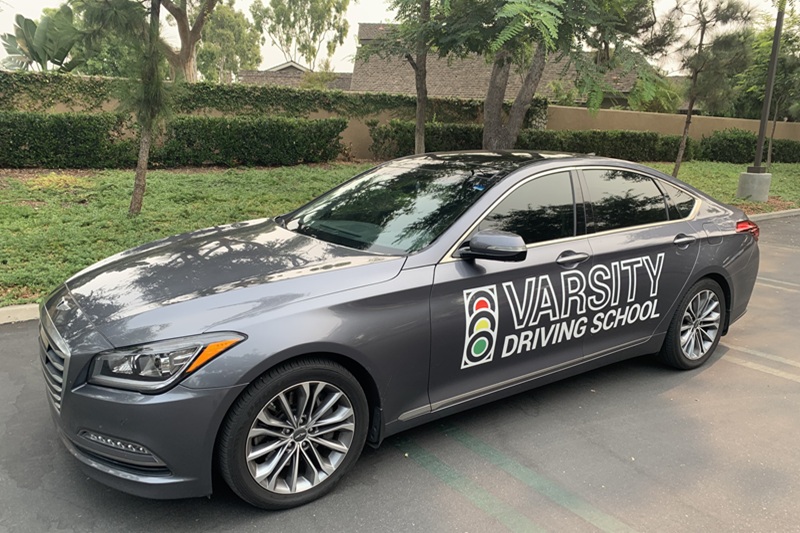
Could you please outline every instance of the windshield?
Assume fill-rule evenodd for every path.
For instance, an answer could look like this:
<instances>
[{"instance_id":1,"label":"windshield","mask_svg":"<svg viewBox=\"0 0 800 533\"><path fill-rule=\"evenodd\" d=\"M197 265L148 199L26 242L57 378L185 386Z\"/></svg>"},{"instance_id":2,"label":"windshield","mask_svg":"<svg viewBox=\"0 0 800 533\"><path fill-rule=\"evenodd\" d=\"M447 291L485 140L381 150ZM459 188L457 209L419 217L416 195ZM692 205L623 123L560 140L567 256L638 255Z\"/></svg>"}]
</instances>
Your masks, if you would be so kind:
<instances>
[{"instance_id":1,"label":"windshield","mask_svg":"<svg viewBox=\"0 0 800 533\"><path fill-rule=\"evenodd\" d=\"M300 209L285 224L287 229L322 240L362 250L392 254L408 254L426 247L451 225L470 205L498 180L500 174L496 168L468 168L464 165L428 164L402 161L371 170Z\"/></svg>"}]
</instances>

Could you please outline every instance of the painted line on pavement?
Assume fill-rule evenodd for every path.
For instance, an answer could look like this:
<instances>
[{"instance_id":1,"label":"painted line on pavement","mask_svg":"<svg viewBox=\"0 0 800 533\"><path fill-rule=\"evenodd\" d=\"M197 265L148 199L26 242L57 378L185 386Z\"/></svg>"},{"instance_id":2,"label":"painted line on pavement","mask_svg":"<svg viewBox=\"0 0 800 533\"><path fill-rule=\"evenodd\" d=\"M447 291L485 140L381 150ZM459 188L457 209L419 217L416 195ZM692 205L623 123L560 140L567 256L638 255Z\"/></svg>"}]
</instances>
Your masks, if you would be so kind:
<instances>
[{"instance_id":1,"label":"painted line on pavement","mask_svg":"<svg viewBox=\"0 0 800 533\"><path fill-rule=\"evenodd\" d=\"M730 362L749 369L755 370L778 377L799 383L800 383L800 376L796 375L753 362L738 358L738 357L727 354L720 360Z\"/></svg>"},{"instance_id":2,"label":"painted line on pavement","mask_svg":"<svg viewBox=\"0 0 800 533\"><path fill-rule=\"evenodd\" d=\"M757 279L768 283L772 283L777 284L786 285L798 288L800 288L800 284L793 282L778 280L761 276L760 275Z\"/></svg>"},{"instance_id":3,"label":"painted line on pavement","mask_svg":"<svg viewBox=\"0 0 800 533\"><path fill-rule=\"evenodd\" d=\"M751 349L725 343L724 346L730 349L746 353L752 355L794 367L800 368L800 361L791 360L786 358Z\"/></svg>"},{"instance_id":4,"label":"painted line on pavement","mask_svg":"<svg viewBox=\"0 0 800 533\"><path fill-rule=\"evenodd\" d=\"M442 424L441 428L445 435L453 439L466 448L483 457L493 464L523 483L527 485L563 508L582 518L603 532L635 532L630 526L592 506L589 502L570 492L536 472L511 458L460 428L449 424Z\"/></svg>"},{"instance_id":5,"label":"painted line on pavement","mask_svg":"<svg viewBox=\"0 0 800 533\"><path fill-rule=\"evenodd\" d=\"M789 292L800 293L800 289L796 288L792 288L789 284L782 284L786 282L779 282L759 277L757 279L757 283L773 289L778 289Z\"/></svg>"},{"instance_id":6,"label":"painted line on pavement","mask_svg":"<svg viewBox=\"0 0 800 533\"><path fill-rule=\"evenodd\" d=\"M406 454L421 466L438 478L450 487L464 496L476 507L497 520L510 531L523 533L528 532L542 532L547 531L536 525L526 517L511 507L465 477L414 442L411 438L403 437L398 439L395 446Z\"/></svg>"}]
</instances>

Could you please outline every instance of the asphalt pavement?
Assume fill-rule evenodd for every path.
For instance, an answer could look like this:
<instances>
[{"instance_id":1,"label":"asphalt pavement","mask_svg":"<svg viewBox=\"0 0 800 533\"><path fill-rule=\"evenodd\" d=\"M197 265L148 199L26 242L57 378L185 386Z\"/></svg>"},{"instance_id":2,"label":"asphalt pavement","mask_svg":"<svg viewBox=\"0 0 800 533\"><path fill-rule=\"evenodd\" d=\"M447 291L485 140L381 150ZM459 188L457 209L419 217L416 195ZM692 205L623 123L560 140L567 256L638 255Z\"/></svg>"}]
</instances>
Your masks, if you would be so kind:
<instances>
[{"instance_id":1,"label":"asphalt pavement","mask_svg":"<svg viewBox=\"0 0 800 533\"><path fill-rule=\"evenodd\" d=\"M367 449L353 471L331 495L304 507L279 513L259 511L239 501L220 481L212 498L171 501L144 500L109 489L87 478L58 440L49 414L37 355L35 322L0 325L0 531L18 532L129 531L328 531L459 531L800 531L800 410L800 331L800 216L761 221L761 271L747 315L732 327L709 364L698 370L684 373L665 368L649 357L607 367L427 425L387 440L379 450Z\"/></svg>"}]
</instances>

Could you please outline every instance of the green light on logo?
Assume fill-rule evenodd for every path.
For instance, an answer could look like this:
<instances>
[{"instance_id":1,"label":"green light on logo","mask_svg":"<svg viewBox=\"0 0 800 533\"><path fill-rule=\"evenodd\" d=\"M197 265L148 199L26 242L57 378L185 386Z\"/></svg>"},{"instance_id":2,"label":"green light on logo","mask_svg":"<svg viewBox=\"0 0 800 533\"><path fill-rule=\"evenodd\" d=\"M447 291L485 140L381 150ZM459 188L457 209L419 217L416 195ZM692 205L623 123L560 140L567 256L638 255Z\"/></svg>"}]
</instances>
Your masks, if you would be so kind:
<instances>
[{"instance_id":1,"label":"green light on logo","mask_svg":"<svg viewBox=\"0 0 800 533\"><path fill-rule=\"evenodd\" d=\"M486 350L488 346L487 340L483 339L478 339L474 344L472 348L472 352L474 356L479 356L483 354Z\"/></svg>"}]
</instances>

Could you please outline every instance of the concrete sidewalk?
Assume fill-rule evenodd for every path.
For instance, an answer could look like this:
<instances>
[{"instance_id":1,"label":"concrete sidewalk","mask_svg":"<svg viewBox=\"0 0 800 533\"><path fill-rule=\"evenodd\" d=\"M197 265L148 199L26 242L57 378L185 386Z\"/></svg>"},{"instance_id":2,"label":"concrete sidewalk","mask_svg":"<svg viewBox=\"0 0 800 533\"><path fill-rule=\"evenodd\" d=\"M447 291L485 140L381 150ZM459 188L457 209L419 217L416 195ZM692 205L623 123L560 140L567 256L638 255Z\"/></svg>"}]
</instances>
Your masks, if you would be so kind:
<instances>
[{"instance_id":1,"label":"concrete sidewalk","mask_svg":"<svg viewBox=\"0 0 800 533\"><path fill-rule=\"evenodd\" d=\"M38 318L38 304L26 304L22 305L9 306L0 308L0 324L5 324L33 320ZM756 222L780 218L796 216L800 216L800 208L790 210L759 214L749 216L750 219Z\"/></svg>"}]
</instances>

